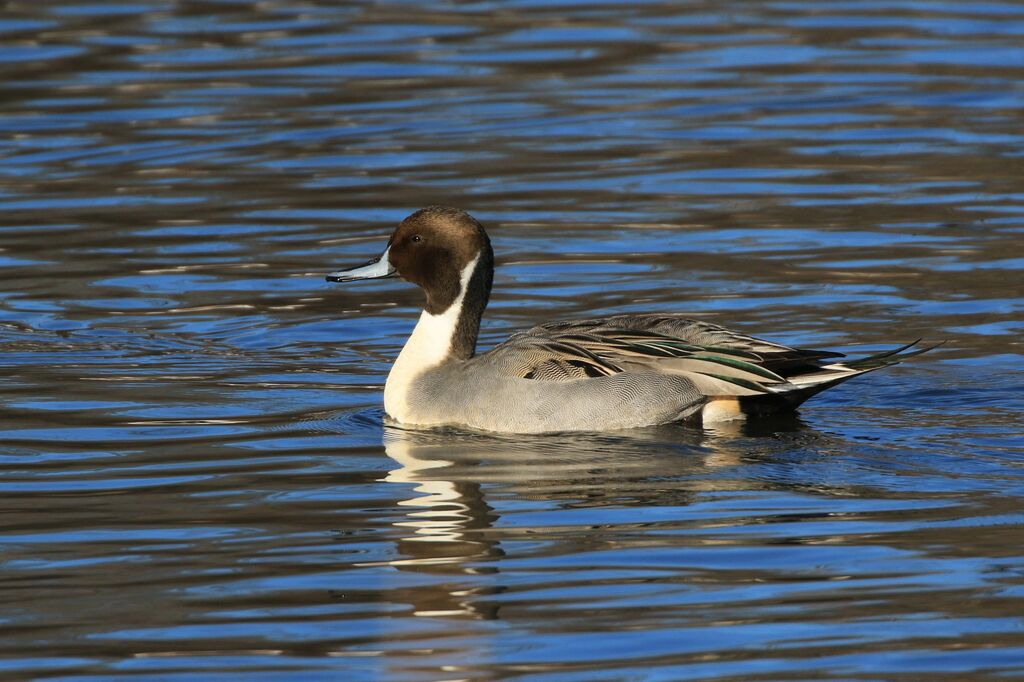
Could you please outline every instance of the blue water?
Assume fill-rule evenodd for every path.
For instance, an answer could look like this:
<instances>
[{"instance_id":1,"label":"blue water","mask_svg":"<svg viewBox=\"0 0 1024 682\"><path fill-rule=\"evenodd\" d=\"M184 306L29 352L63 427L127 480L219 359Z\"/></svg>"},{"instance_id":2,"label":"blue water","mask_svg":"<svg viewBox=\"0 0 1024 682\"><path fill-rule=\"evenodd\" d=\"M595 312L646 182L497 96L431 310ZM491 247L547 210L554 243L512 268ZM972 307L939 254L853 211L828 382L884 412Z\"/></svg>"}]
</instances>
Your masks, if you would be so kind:
<instances>
[{"instance_id":1,"label":"blue water","mask_svg":"<svg viewBox=\"0 0 1024 682\"><path fill-rule=\"evenodd\" d=\"M1024 399L1020 334L1024 329L1024 129L1024 4L872 1L835 3L483 2L427 3L54 2L11 5L0 16L0 493L0 676L21 679L571 680L1010 679L1024 675ZM671 426L617 433L525 437L407 429L385 422L380 394L387 371L417 317L421 293L398 280L331 287L322 274L379 254L393 226L412 210L435 202L465 207L488 227L498 256L494 295L483 325L482 348L541 320L630 311L685 312L778 341L859 353L924 337L944 347L818 396L792 417L704 430Z\"/></svg>"}]
</instances>

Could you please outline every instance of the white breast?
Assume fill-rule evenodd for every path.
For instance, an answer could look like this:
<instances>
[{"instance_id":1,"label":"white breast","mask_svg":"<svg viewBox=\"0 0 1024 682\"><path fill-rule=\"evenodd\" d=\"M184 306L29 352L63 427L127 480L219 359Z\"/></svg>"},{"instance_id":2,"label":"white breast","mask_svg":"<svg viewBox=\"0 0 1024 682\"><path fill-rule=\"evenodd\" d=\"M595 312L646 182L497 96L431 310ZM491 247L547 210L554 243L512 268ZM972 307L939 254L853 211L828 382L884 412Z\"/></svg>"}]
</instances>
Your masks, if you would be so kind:
<instances>
[{"instance_id":1,"label":"white breast","mask_svg":"<svg viewBox=\"0 0 1024 682\"><path fill-rule=\"evenodd\" d=\"M414 405L410 405L408 398L412 382L423 372L444 362L450 354L453 339L462 309L468 283L478 262L477 256L460 272L460 293L451 306L441 314L433 315L423 310L413 332L390 370L384 390L384 405L386 413L400 422L413 424L421 422Z\"/></svg>"}]
</instances>

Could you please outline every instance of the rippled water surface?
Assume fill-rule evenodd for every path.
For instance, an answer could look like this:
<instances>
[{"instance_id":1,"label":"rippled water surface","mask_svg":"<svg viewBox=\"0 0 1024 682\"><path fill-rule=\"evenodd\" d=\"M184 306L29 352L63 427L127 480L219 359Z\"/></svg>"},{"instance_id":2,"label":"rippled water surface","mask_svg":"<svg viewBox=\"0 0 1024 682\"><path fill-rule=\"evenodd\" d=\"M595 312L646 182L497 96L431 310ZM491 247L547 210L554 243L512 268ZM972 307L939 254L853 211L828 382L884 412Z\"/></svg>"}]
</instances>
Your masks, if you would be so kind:
<instances>
[{"instance_id":1,"label":"rippled water surface","mask_svg":"<svg viewBox=\"0 0 1024 682\"><path fill-rule=\"evenodd\" d=\"M1024 675L1024 401L1020 339L1024 328L1024 3L912 1L790 2L143 2L8 2L0 15L0 519L0 675L57 679L548 680L1009 679ZM821 395L792 418L701 431L675 426L621 433L519 437L402 429L382 423L382 381L416 318L421 292L398 281L330 287L322 273L378 254L397 220L431 202L463 206L487 224L499 255L495 294L481 335L484 347L542 319L642 310L685 312L783 342L856 351L921 338L949 341L943 348Z\"/></svg>"}]
</instances>

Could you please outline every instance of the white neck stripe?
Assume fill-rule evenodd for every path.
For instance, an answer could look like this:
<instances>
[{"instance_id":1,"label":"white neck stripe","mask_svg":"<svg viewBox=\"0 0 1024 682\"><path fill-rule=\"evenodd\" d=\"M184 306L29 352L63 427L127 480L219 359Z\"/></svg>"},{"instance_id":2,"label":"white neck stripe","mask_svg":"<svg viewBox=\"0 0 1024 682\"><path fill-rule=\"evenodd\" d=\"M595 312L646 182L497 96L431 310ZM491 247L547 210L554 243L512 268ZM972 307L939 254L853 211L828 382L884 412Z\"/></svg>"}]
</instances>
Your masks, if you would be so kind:
<instances>
[{"instance_id":1,"label":"white neck stripe","mask_svg":"<svg viewBox=\"0 0 1024 682\"><path fill-rule=\"evenodd\" d=\"M433 315L423 310L415 328L392 367L387 380L384 393L385 411L394 418L404 422L402 415L407 413L408 407L406 398L412 382L423 372L442 363L449 357L470 281L479 261L479 254L460 272L460 291L452 304L442 313Z\"/></svg>"}]
</instances>

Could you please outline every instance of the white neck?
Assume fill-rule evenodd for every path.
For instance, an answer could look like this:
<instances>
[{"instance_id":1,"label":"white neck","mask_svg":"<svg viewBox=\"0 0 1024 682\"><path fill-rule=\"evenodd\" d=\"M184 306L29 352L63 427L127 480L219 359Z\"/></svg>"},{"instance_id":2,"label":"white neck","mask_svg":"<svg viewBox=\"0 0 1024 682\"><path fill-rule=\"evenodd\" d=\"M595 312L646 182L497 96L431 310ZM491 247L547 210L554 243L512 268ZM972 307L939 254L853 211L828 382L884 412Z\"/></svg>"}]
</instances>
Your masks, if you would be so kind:
<instances>
[{"instance_id":1,"label":"white neck","mask_svg":"<svg viewBox=\"0 0 1024 682\"><path fill-rule=\"evenodd\" d=\"M478 255L460 272L460 289L457 298L443 313L433 315L423 310L416 326L389 372L384 391L384 404L386 413L400 422L415 423L407 397L413 381L423 372L444 362L450 354L453 340L461 313L469 281L479 260Z\"/></svg>"}]
</instances>

